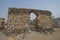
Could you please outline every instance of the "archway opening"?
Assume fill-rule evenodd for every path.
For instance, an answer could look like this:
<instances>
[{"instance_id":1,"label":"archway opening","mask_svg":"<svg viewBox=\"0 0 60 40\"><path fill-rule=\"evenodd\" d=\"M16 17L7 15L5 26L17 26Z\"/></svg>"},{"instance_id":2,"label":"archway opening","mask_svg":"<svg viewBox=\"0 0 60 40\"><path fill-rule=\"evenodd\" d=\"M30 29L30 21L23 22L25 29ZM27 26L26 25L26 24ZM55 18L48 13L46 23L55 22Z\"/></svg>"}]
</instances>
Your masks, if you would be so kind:
<instances>
[{"instance_id":1,"label":"archway opening","mask_svg":"<svg viewBox=\"0 0 60 40\"><path fill-rule=\"evenodd\" d=\"M30 21L32 21L36 20L36 14L32 12L30 14Z\"/></svg>"}]
</instances>

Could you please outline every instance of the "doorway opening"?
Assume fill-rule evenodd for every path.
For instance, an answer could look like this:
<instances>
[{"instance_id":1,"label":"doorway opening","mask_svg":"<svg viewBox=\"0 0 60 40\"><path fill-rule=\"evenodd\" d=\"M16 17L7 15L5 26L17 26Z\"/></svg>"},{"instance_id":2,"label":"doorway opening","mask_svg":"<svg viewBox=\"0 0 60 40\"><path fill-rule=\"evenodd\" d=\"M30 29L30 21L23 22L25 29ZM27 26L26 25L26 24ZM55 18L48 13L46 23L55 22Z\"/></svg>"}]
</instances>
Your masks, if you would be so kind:
<instances>
[{"instance_id":1,"label":"doorway opening","mask_svg":"<svg viewBox=\"0 0 60 40\"><path fill-rule=\"evenodd\" d=\"M36 14L32 12L30 14L30 21L32 21L36 20Z\"/></svg>"}]
</instances>

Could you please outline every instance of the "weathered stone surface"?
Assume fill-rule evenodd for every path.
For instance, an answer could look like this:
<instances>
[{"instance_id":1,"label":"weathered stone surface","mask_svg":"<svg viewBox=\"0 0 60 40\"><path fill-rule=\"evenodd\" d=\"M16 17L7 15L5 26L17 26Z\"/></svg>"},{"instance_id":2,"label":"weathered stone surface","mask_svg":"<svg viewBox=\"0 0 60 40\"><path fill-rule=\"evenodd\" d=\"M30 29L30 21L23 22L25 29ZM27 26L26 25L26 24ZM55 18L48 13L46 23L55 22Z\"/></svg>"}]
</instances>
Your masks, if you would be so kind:
<instances>
[{"instance_id":1,"label":"weathered stone surface","mask_svg":"<svg viewBox=\"0 0 60 40\"><path fill-rule=\"evenodd\" d=\"M0 18L0 30L2 30L5 26L5 19L4 18Z\"/></svg>"},{"instance_id":2,"label":"weathered stone surface","mask_svg":"<svg viewBox=\"0 0 60 40\"><path fill-rule=\"evenodd\" d=\"M31 9L19 8L9 8L8 16L7 27L8 27L7 30L11 32L13 30L19 29L20 30L21 30L22 33L26 31L27 30L31 30L29 29L31 24L29 23L31 23L30 18L30 13L32 12L36 14L35 25L39 25L35 27L37 27L40 26L38 27L42 26L44 28L52 28L52 18L51 17L52 15L50 11L42 10L37 10ZM16 31L14 31L14 32L15 32Z\"/></svg>"}]
</instances>

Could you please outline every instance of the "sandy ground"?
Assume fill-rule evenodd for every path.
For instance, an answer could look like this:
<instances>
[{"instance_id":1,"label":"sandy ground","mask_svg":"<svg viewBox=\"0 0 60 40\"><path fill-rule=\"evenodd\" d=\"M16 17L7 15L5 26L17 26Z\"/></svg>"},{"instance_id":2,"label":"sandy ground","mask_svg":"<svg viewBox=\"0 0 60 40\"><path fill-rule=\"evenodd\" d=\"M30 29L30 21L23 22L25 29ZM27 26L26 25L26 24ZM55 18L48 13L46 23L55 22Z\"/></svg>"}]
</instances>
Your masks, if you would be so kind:
<instances>
[{"instance_id":1,"label":"sandy ground","mask_svg":"<svg viewBox=\"0 0 60 40\"><path fill-rule=\"evenodd\" d=\"M50 34L44 35L37 32L32 31L29 35L28 33L27 36L22 40L60 40L60 28L54 28L55 31L54 34ZM8 36L7 38L0 30L0 40L7 40Z\"/></svg>"},{"instance_id":2,"label":"sandy ground","mask_svg":"<svg viewBox=\"0 0 60 40\"><path fill-rule=\"evenodd\" d=\"M5 36L0 30L0 40L7 40L6 34Z\"/></svg>"},{"instance_id":3,"label":"sandy ground","mask_svg":"<svg viewBox=\"0 0 60 40\"><path fill-rule=\"evenodd\" d=\"M60 29L58 28L55 29L56 32L54 34L50 34L44 35L37 32L33 32L27 36L24 40L60 40Z\"/></svg>"}]
</instances>

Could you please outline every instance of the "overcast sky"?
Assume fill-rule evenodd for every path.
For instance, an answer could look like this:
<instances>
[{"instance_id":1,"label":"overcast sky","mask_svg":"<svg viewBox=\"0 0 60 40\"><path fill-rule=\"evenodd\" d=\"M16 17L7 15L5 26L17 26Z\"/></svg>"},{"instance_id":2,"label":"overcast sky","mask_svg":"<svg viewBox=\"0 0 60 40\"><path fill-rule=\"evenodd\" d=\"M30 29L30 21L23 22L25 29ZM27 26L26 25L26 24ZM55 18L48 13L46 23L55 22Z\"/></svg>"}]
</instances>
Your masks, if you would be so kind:
<instances>
[{"instance_id":1,"label":"overcast sky","mask_svg":"<svg viewBox=\"0 0 60 40\"><path fill-rule=\"evenodd\" d=\"M19 8L29 8L42 10L47 10L51 11L53 16L56 18L56 17L60 17L60 0L0 0L0 17L6 18L7 19L8 12L8 8L14 7Z\"/></svg>"}]
</instances>

